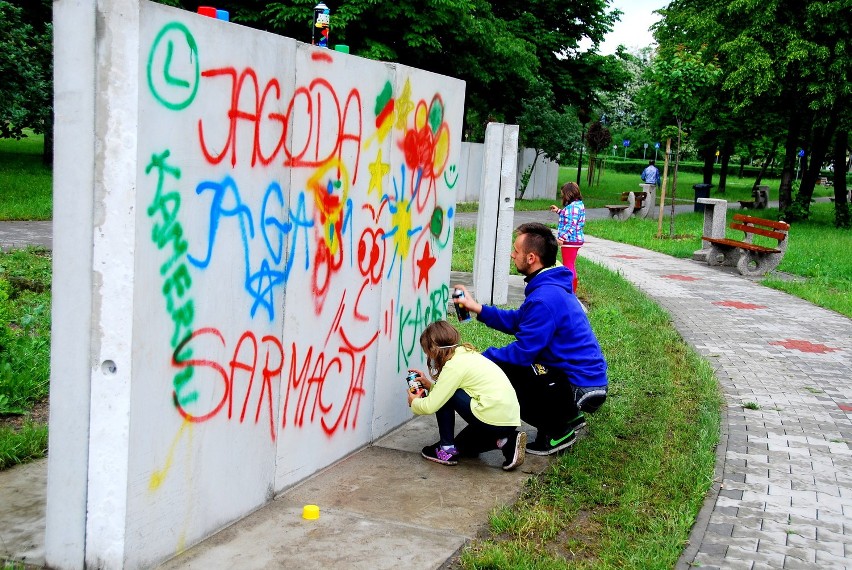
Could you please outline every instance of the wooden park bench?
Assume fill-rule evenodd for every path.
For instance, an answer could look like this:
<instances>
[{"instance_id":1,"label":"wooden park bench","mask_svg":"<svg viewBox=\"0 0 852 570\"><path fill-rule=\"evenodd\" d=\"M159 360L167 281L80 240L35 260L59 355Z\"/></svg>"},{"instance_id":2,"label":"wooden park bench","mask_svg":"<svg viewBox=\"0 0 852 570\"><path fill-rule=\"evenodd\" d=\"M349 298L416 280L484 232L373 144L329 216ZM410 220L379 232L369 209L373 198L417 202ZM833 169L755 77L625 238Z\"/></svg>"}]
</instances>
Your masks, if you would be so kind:
<instances>
[{"instance_id":1,"label":"wooden park bench","mask_svg":"<svg viewBox=\"0 0 852 570\"><path fill-rule=\"evenodd\" d=\"M622 192L620 201L627 202L627 205L609 205L605 206L609 211L609 217L623 221L629 218L634 213L644 218L648 216L653 205L653 196L648 200L648 192Z\"/></svg>"},{"instance_id":2,"label":"wooden park bench","mask_svg":"<svg viewBox=\"0 0 852 570\"><path fill-rule=\"evenodd\" d=\"M714 238L703 235L702 239L710 243L710 250L707 256L707 264L713 266L719 266L723 265L736 266L740 274L750 276L764 275L776 267L780 262L787 248L789 224L741 214L735 214L729 228L744 232L743 242L726 238ZM777 240L776 248L753 244L754 235L759 235Z\"/></svg>"}]
</instances>

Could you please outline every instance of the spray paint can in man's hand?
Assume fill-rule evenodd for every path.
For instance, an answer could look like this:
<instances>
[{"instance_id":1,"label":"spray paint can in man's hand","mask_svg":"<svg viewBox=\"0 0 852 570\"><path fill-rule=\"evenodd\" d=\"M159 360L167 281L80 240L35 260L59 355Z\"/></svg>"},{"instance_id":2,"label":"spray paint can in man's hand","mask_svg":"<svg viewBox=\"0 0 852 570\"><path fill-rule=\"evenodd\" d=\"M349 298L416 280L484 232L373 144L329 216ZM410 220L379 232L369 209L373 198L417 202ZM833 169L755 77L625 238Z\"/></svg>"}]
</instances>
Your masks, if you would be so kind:
<instances>
[{"instance_id":1,"label":"spray paint can in man's hand","mask_svg":"<svg viewBox=\"0 0 852 570\"><path fill-rule=\"evenodd\" d=\"M409 392L415 393L419 390L424 389L424 396L429 393L423 387L422 383L418 379L417 381L418 375L416 372L409 372L406 378L409 388Z\"/></svg>"},{"instance_id":2,"label":"spray paint can in man's hand","mask_svg":"<svg viewBox=\"0 0 852 570\"><path fill-rule=\"evenodd\" d=\"M458 320L459 322L463 322L471 320L470 313L467 308L458 303L455 302L455 300L464 298L464 291L460 289L456 288L452 295L453 302Z\"/></svg>"}]
</instances>

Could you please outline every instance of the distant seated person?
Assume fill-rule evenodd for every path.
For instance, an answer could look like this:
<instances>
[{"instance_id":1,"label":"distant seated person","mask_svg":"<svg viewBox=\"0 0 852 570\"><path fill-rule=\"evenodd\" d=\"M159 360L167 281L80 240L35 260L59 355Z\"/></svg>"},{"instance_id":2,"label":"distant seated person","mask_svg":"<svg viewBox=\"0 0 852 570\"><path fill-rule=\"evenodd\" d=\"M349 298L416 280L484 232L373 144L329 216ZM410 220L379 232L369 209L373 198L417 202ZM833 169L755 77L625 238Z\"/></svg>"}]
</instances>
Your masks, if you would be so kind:
<instances>
[{"instance_id":1,"label":"distant seated person","mask_svg":"<svg viewBox=\"0 0 852 570\"><path fill-rule=\"evenodd\" d=\"M641 179L643 183L647 184L651 184L655 185L659 187L661 183L660 179L660 175L659 171L655 165L655 160L650 160L648 165L641 174Z\"/></svg>"}]
</instances>

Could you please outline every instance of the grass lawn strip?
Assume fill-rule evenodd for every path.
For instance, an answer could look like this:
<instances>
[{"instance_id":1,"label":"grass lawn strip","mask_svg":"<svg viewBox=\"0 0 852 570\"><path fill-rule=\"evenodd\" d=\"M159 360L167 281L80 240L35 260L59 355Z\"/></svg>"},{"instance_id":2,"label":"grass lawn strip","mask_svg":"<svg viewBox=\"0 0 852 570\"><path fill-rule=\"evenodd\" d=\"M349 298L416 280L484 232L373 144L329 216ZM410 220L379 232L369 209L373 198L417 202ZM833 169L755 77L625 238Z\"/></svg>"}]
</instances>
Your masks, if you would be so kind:
<instances>
[{"instance_id":1,"label":"grass lawn strip","mask_svg":"<svg viewBox=\"0 0 852 570\"><path fill-rule=\"evenodd\" d=\"M586 281L595 283L594 291L586 292L590 319L607 358L611 381L608 401L598 413L588 416L588 432L544 474L530 480L518 503L495 511L491 523L491 536L473 542L464 551L460 561L465 568L672 568L681 554L697 512L712 481L722 398L710 366L683 342L670 323L669 316L629 283L604 269L581 259L578 266ZM501 334L489 339L490 330L476 322L460 327L466 339L481 348L508 340Z\"/></svg>"}]
</instances>

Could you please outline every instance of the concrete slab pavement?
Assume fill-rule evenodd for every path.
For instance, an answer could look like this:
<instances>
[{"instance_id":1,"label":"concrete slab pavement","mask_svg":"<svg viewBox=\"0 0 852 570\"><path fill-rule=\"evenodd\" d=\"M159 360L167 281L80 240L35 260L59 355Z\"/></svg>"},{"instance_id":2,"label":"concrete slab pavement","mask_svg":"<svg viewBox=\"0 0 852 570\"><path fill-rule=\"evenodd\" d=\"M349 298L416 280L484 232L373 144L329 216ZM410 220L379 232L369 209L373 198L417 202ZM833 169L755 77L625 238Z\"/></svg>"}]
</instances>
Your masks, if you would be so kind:
<instances>
[{"instance_id":1,"label":"concrete slab pavement","mask_svg":"<svg viewBox=\"0 0 852 570\"><path fill-rule=\"evenodd\" d=\"M44 247L48 249L52 249L52 221L0 221L0 250L5 251L14 248L21 248L31 245L36 245Z\"/></svg>"}]
</instances>

